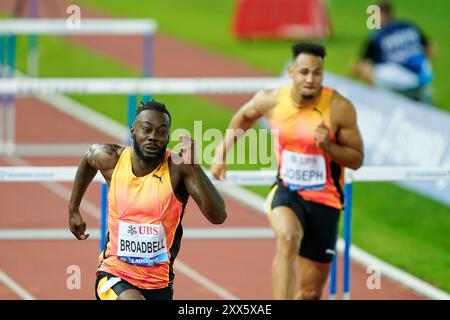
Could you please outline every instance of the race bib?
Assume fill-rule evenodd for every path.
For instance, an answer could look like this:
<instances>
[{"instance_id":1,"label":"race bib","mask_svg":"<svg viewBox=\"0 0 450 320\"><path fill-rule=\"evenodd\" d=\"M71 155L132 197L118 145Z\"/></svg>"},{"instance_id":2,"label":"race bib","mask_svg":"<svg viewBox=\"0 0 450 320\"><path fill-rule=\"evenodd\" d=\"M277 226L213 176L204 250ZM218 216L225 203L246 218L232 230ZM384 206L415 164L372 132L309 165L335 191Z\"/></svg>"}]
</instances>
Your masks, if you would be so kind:
<instances>
[{"instance_id":1,"label":"race bib","mask_svg":"<svg viewBox=\"0 0 450 320\"><path fill-rule=\"evenodd\" d=\"M118 253L117 255L120 260L133 265L142 266L151 266L158 263L168 262L168 256L164 226L160 224L133 224L120 221L119 224L118 247Z\"/></svg>"},{"instance_id":2,"label":"race bib","mask_svg":"<svg viewBox=\"0 0 450 320\"><path fill-rule=\"evenodd\" d=\"M324 189L326 178L326 166L324 157L321 155L310 155L297 153L285 150L282 153L282 160L280 174L281 178L288 186L291 191L306 190L319 190Z\"/></svg>"}]
</instances>

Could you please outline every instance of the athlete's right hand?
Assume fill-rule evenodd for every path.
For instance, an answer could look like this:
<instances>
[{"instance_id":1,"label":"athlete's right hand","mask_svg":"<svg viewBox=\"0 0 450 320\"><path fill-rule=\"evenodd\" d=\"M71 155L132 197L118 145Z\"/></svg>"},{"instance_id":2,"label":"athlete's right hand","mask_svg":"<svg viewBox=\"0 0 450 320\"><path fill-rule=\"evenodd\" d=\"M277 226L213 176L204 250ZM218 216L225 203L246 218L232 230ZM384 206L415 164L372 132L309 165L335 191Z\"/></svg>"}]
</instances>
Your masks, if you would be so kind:
<instances>
[{"instance_id":1,"label":"athlete's right hand","mask_svg":"<svg viewBox=\"0 0 450 320\"><path fill-rule=\"evenodd\" d=\"M85 234L86 228L86 224L83 219L80 213L78 212L70 212L69 215L69 224L70 230L78 240L86 240L89 236L89 234Z\"/></svg>"},{"instance_id":2,"label":"athlete's right hand","mask_svg":"<svg viewBox=\"0 0 450 320\"><path fill-rule=\"evenodd\" d=\"M224 180L225 178L225 174L227 169L227 165L224 163L217 163L217 162L213 164L211 168L211 172L215 179L220 180Z\"/></svg>"}]
</instances>

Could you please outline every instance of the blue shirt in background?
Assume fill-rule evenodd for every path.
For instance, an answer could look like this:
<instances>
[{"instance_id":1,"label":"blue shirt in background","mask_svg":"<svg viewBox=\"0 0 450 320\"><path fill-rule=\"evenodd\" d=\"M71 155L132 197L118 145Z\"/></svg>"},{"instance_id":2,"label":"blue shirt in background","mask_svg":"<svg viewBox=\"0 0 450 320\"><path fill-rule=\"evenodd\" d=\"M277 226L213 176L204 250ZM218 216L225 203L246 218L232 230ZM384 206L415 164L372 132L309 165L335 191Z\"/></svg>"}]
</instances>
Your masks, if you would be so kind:
<instances>
[{"instance_id":1,"label":"blue shirt in background","mask_svg":"<svg viewBox=\"0 0 450 320\"><path fill-rule=\"evenodd\" d=\"M419 78L420 85L429 84L432 80L432 75L431 66L427 58L426 53L427 39L419 29L413 23L395 21L389 23L378 30L372 35L365 51L362 57L371 60L374 64L385 63L397 63L417 74Z\"/></svg>"}]
</instances>

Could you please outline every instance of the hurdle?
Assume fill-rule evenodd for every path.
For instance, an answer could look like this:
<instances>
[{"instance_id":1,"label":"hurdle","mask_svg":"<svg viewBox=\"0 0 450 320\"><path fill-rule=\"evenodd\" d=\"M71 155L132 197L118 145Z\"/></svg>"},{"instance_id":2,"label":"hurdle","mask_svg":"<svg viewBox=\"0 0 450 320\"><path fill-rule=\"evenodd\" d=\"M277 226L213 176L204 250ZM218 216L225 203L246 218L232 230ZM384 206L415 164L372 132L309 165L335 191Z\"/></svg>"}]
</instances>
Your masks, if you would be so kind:
<instances>
[{"instance_id":1,"label":"hurdle","mask_svg":"<svg viewBox=\"0 0 450 320\"><path fill-rule=\"evenodd\" d=\"M0 78L6 78L10 80L16 76L16 35L28 35L32 38L27 55L29 73L37 75L37 58L39 54L37 46L37 35L44 35L67 36L74 35L90 36L95 35L142 35L143 46L142 77L151 77L153 73L153 36L157 29L157 23L149 19L83 19L77 29L69 26L66 19L1 19L0 24ZM15 143L15 94L0 96L0 119L5 127L5 136L3 136L3 127L0 133L0 153L13 154L17 145ZM134 115L137 98L136 93L130 92L127 101L128 123L130 126ZM150 99L149 92L142 92L144 101Z\"/></svg>"},{"instance_id":2,"label":"hurdle","mask_svg":"<svg viewBox=\"0 0 450 320\"><path fill-rule=\"evenodd\" d=\"M351 273L350 266L350 260L352 253L351 232L351 213L352 209L351 196L351 186L353 182L384 182L417 181L450 180L450 167L363 167L358 170L345 169L346 197L346 209L344 213L344 252L343 275L343 299L350 299L350 277ZM74 180L77 169L76 167L0 167L0 182L70 182ZM272 170L248 171L233 170L227 172L226 180L220 181L215 180L210 172L205 170L206 174L216 186L232 185L251 186L264 186L271 185L276 178L277 172ZM273 238L273 234L257 227L249 236L247 229L245 235L238 229L216 234L216 239L233 239L237 237L262 239ZM104 249L104 244L107 227L106 219L107 205L102 195L101 204L102 208L100 238L100 250ZM211 235L200 230L191 230L188 234L188 239L210 239ZM336 267L334 271L330 272L330 299L336 299ZM432 288L427 288L429 296L435 299L448 299L450 295ZM0 240L17 239L13 234L4 233L0 232ZM51 239L69 239L68 235L59 233L55 236L44 235ZM98 172L93 181L104 182L103 178ZM423 287L423 283L410 287L416 291L418 286ZM336 257L332 265L337 266ZM390 270L384 271L389 274ZM37 230L33 232L39 234Z\"/></svg>"},{"instance_id":3,"label":"hurdle","mask_svg":"<svg viewBox=\"0 0 450 320\"><path fill-rule=\"evenodd\" d=\"M67 93L90 94L131 94L150 92L154 94L209 94L224 93L228 94L245 93L252 93L262 89L267 89L284 85L290 81L288 79L272 78L172 78L161 79L111 78L106 79L86 78L57 78L45 79L24 78L20 79L0 79L0 95L11 95L26 96L38 93L45 94ZM351 274L350 267L352 188L352 183L356 181L417 181L442 179L448 180L449 172L448 168L424 168L420 167L404 168L395 167L389 168L380 168L372 167L367 169L363 168L355 172L345 169L345 197L344 224L344 264L343 268L344 290L344 299L350 299L350 278ZM274 181L275 172L265 171L258 171L258 173L250 172L241 172L229 173L227 180L221 184L238 185L271 185ZM336 286L337 262L335 258L330 273L330 299L336 299ZM102 228L106 228L107 210L106 205L107 189L103 184L102 189ZM101 233L100 250L104 247L106 229L102 229Z\"/></svg>"},{"instance_id":4,"label":"hurdle","mask_svg":"<svg viewBox=\"0 0 450 320\"><path fill-rule=\"evenodd\" d=\"M28 72L37 77L38 70L39 53L37 35L44 35L143 35L143 46L142 77L151 77L153 73L153 35L157 28L157 24L154 20L146 19L83 19L80 28L70 28L65 19L5 19L0 21L0 78L6 77L10 80L15 77L16 35L29 35L29 43L27 55L28 66ZM16 147L15 140L15 95L6 95L5 104L0 94L0 120L5 126L6 134L3 138L3 127L0 127L0 154L4 152L8 155L12 155ZM127 102L128 126L131 126L134 116L137 99L137 94L129 92ZM107 185L102 183L102 201L106 202ZM150 99L148 92L143 95L143 101ZM30 9L30 14L33 15L36 3ZM4 109L3 104L7 107L5 113Z\"/></svg>"},{"instance_id":5,"label":"hurdle","mask_svg":"<svg viewBox=\"0 0 450 320\"><path fill-rule=\"evenodd\" d=\"M37 94L75 93L82 94L130 94L150 92L154 94L211 94L224 93L228 94L245 93L253 93L259 90L277 87L289 83L289 79L271 78L170 78L162 79L110 78L106 79L86 78L57 78L43 79L24 78L20 79L0 79L0 95L10 95L27 96ZM393 182L406 181L416 181L449 180L449 167L364 167L359 170L353 171L346 169L345 174L345 202L346 206L344 212L344 245L339 247L344 251L343 277L344 281L344 299L350 299L350 277L351 235L352 183L358 181L389 181ZM275 172L261 170L256 172L241 172L229 173L226 180L220 184L237 185L269 185L273 183ZM335 258L330 273L330 298L336 298L336 284L337 262ZM107 188L102 188L102 203L106 203ZM100 249L104 246L105 232L100 232L101 236ZM102 208L102 217L107 215L106 208ZM106 226L106 220L102 224L104 229Z\"/></svg>"}]
</instances>

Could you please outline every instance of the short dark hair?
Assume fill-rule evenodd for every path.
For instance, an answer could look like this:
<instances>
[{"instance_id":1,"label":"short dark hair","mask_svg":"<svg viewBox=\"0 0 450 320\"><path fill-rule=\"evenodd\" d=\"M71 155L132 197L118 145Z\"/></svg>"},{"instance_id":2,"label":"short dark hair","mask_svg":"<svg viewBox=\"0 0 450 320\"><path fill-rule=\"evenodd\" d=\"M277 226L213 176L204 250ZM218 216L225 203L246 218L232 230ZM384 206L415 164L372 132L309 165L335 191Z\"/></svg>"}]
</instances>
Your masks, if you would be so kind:
<instances>
[{"instance_id":1,"label":"short dark hair","mask_svg":"<svg viewBox=\"0 0 450 320\"><path fill-rule=\"evenodd\" d=\"M311 55L321 57L322 59L325 57L326 53L325 47L323 45L314 43L297 43L292 46L293 61L294 60L302 53L310 54Z\"/></svg>"},{"instance_id":2,"label":"short dark hair","mask_svg":"<svg viewBox=\"0 0 450 320\"><path fill-rule=\"evenodd\" d=\"M379 1L377 5L379 6L381 12L384 14L389 17L392 17L393 13L393 8L391 2L387 0L381 0L383 1Z\"/></svg>"},{"instance_id":3,"label":"short dark hair","mask_svg":"<svg viewBox=\"0 0 450 320\"><path fill-rule=\"evenodd\" d=\"M144 104L141 100L141 106L139 106L136 110L136 114L135 119L142 112L146 110L152 110L161 112L167 114L171 124L171 116L164 103L159 102L154 99L153 99L149 101L145 103Z\"/></svg>"}]
</instances>

